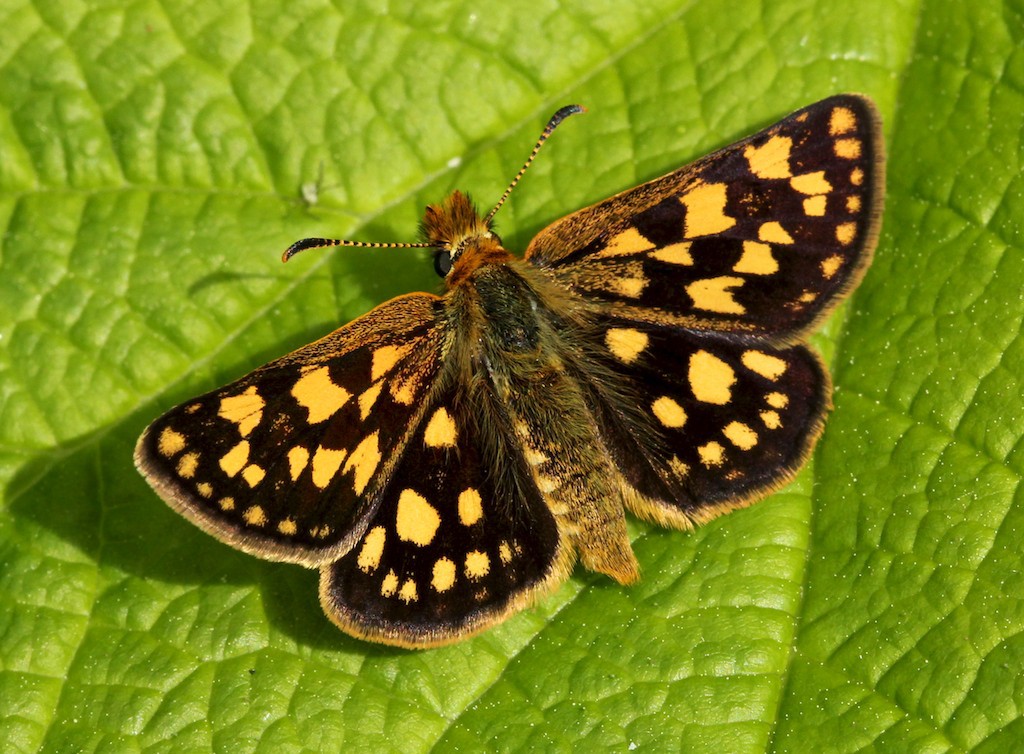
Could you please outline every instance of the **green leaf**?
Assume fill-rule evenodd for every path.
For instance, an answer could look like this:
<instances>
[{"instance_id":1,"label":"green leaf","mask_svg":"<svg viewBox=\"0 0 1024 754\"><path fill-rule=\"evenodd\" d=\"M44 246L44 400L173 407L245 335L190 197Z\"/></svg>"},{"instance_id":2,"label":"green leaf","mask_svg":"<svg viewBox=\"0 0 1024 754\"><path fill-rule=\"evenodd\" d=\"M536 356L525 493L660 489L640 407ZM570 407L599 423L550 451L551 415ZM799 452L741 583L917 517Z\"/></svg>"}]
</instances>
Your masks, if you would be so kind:
<instances>
[{"instance_id":1,"label":"green leaf","mask_svg":"<svg viewBox=\"0 0 1024 754\"><path fill-rule=\"evenodd\" d=\"M655 0L583 3L191 2L7 1L0 21L0 490L0 751L409 751L479 749L758 751L1008 751L1024 738L1024 580L1021 576L1024 356L1023 2L880 2ZM131 466L135 437L158 412L313 339L397 293L437 287L430 263L416 250L310 252L281 267L278 253L297 237L327 235L378 241L413 239L421 207L459 186L490 203L517 169L548 115L567 102L583 102L591 113L563 126L499 217L504 239L515 250L553 218L663 173L836 91L864 91L880 103L889 148L888 203L876 261L850 303L816 340L834 365L836 407L811 466L783 493L686 534L633 523L634 545L646 577L631 589L582 570L544 602L480 637L440 650L410 653L360 642L339 633L319 611L315 572L244 556L201 533L161 503Z\"/></svg>"}]
</instances>

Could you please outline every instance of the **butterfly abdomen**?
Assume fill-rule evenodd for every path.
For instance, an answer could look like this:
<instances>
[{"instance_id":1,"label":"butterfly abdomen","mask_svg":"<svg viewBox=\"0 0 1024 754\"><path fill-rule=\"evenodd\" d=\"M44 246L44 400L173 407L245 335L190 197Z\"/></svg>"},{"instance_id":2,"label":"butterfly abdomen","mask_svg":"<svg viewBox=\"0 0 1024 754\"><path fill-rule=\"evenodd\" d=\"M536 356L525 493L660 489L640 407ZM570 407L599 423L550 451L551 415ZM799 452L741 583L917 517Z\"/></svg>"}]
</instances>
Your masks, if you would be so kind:
<instances>
[{"instance_id":1,"label":"butterfly abdomen","mask_svg":"<svg viewBox=\"0 0 1024 754\"><path fill-rule=\"evenodd\" d=\"M534 482L563 533L567 534L584 565L590 569L604 573L623 583L631 583L639 577L639 568L628 540L621 490L578 383L567 375L555 352L545 351L546 363L510 382L505 399L512 415L514 431L520 442Z\"/></svg>"}]
</instances>

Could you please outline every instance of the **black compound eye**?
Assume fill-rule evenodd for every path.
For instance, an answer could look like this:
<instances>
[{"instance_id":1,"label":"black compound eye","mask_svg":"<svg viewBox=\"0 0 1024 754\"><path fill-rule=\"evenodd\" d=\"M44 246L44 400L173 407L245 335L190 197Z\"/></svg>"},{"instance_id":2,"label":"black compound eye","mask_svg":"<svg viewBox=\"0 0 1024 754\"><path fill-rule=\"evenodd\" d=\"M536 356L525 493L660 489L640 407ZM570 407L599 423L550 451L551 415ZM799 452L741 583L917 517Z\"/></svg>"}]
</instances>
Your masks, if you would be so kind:
<instances>
[{"instance_id":1,"label":"black compound eye","mask_svg":"<svg viewBox=\"0 0 1024 754\"><path fill-rule=\"evenodd\" d=\"M442 278L446 277L452 268L452 261L451 252L446 249L442 249L435 254L434 259L434 265L436 273Z\"/></svg>"}]
</instances>

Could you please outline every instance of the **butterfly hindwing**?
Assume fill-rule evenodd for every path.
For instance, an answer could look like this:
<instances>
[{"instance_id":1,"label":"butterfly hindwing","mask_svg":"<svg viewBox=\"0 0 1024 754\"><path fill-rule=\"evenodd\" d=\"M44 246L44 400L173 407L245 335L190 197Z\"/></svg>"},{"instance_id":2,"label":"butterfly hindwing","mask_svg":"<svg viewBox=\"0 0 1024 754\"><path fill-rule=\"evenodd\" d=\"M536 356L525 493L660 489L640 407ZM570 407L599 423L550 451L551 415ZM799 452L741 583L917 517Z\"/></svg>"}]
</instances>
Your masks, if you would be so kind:
<instances>
[{"instance_id":1,"label":"butterfly hindwing","mask_svg":"<svg viewBox=\"0 0 1024 754\"><path fill-rule=\"evenodd\" d=\"M818 321L858 280L869 262L878 227L883 189L882 147L875 108L865 97L841 94L800 110L765 130L665 176L567 216L547 227L531 242L526 259L551 271L560 282L588 300L604 303L622 317L649 322L736 333L770 334L792 341Z\"/></svg>"},{"instance_id":2,"label":"butterfly hindwing","mask_svg":"<svg viewBox=\"0 0 1024 754\"><path fill-rule=\"evenodd\" d=\"M263 557L315 565L351 546L379 478L384 477L390 460L400 451L440 368L444 331L438 319L438 298L423 293L396 298L322 339L254 371L238 381L175 407L156 420L140 438L135 455L138 467L171 506L221 540Z\"/></svg>"},{"instance_id":3,"label":"butterfly hindwing","mask_svg":"<svg viewBox=\"0 0 1024 754\"><path fill-rule=\"evenodd\" d=\"M817 357L805 346L775 347L767 343L742 345L727 336L654 327L629 321L607 320L591 358L603 360L620 390L634 397L627 412L619 401L610 402L595 395L595 416L603 442L627 484L642 497L625 496L634 513L664 524L686 527L757 499L790 480L807 456L820 431L829 403L830 386L828 376Z\"/></svg>"},{"instance_id":4,"label":"butterfly hindwing","mask_svg":"<svg viewBox=\"0 0 1024 754\"><path fill-rule=\"evenodd\" d=\"M525 605L532 595L565 578L572 563L554 519L532 481L521 449L505 445L486 422L495 418L462 398L457 385L435 397L401 456L362 537L346 555L321 569L321 598L325 611L347 632L367 638L408 646L431 646L460 639L496 622ZM517 484L503 485L503 473L511 474Z\"/></svg>"}]
</instances>

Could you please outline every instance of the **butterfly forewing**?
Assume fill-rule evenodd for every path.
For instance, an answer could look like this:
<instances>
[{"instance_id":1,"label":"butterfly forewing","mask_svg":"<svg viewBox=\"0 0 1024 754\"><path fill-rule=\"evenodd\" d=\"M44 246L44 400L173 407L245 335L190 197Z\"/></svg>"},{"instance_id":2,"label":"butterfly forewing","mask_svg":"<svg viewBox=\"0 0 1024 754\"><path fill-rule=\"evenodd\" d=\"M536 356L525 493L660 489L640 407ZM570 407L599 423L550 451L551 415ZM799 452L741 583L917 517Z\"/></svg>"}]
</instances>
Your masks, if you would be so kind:
<instances>
[{"instance_id":1,"label":"butterfly forewing","mask_svg":"<svg viewBox=\"0 0 1024 754\"><path fill-rule=\"evenodd\" d=\"M481 426L455 388L437 396L414 432L384 490L380 503L361 538L349 553L322 569L321 598L326 612L345 630L360 636L410 646L425 646L448 642L477 631L521 607L546 584L564 577L570 565L554 520L536 487L528 481L513 492L499 488L499 475L485 456L487 445ZM529 471L520 450L512 449L500 462L521 480L529 480Z\"/></svg>"},{"instance_id":2,"label":"butterfly forewing","mask_svg":"<svg viewBox=\"0 0 1024 754\"><path fill-rule=\"evenodd\" d=\"M264 557L315 564L350 546L371 506L378 480L403 446L440 367L444 333L437 316L438 298L423 293L395 299L326 337L264 367L227 386L176 407L157 419L140 439L136 453L138 467L174 508L220 539Z\"/></svg>"},{"instance_id":3,"label":"butterfly forewing","mask_svg":"<svg viewBox=\"0 0 1024 754\"><path fill-rule=\"evenodd\" d=\"M883 174L877 118L871 101L854 95L840 95L800 110L773 126L675 172L566 217L545 229L531 243L526 257L536 265L550 269L562 283L586 298L610 305L619 315L656 324L674 324L723 332L769 334L790 341L815 323L859 278L870 259L879 221Z\"/></svg>"}]
</instances>

